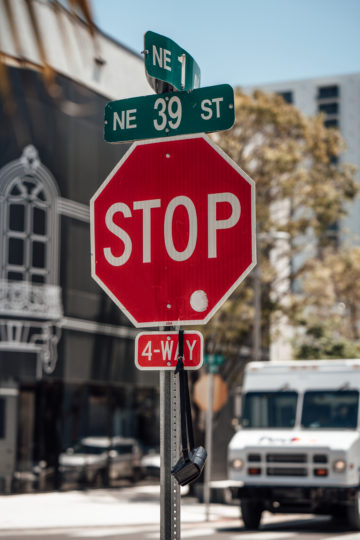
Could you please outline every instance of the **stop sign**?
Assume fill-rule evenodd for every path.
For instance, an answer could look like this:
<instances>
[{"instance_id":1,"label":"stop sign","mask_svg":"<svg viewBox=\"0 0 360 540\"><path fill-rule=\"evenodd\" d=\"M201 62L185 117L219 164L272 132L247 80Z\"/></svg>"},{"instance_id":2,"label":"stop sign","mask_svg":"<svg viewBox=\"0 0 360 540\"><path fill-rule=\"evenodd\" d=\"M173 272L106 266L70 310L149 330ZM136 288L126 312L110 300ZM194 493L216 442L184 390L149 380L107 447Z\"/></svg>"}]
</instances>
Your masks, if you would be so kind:
<instances>
[{"instance_id":1,"label":"stop sign","mask_svg":"<svg viewBox=\"0 0 360 540\"><path fill-rule=\"evenodd\" d=\"M138 142L134 143L90 200L92 276L137 327L164 326L186 324L205 324L245 277L255 264L255 191L254 182L220 149L206 135L198 135Z\"/></svg>"}]
</instances>

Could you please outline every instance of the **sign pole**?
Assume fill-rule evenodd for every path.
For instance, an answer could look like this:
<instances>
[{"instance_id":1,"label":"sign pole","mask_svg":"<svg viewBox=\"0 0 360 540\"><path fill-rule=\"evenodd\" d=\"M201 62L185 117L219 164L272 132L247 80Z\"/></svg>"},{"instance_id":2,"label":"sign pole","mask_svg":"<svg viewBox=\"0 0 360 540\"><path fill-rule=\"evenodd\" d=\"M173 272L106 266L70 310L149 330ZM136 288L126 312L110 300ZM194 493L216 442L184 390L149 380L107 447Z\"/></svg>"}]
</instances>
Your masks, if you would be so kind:
<instances>
[{"instance_id":1,"label":"sign pole","mask_svg":"<svg viewBox=\"0 0 360 540\"><path fill-rule=\"evenodd\" d=\"M205 519L208 522L210 518L210 506L211 490L210 485L211 479L212 457L213 422L214 404L214 374L217 374L219 370L219 365L223 364L225 358L221 355L217 355L211 354L209 355L205 355L204 362L208 369L207 390L206 415L206 426L205 443L208 454L208 458L207 465L205 469L204 486Z\"/></svg>"},{"instance_id":2,"label":"sign pole","mask_svg":"<svg viewBox=\"0 0 360 540\"><path fill-rule=\"evenodd\" d=\"M213 370L209 369L208 390L207 404L206 421L206 439L205 446L207 450L208 455L207 460L207 464L205 468L204 496L205 510L205 520L209 522L210 516L210 485L211 477L212 455L212 434L213 412L214 384L214 374Z\"/></svg>"},{"instance_id":3,"label":"sign pole","mask_svg":"<svg viewBox=\"0 0 360 540\"><path fill-rule=\"evenodd\" d=\"M200 69L192 57L169 38L147 31L144 46L146 76L157 94L109 102L105 108L104 141L119 142L153 139L149 142L135 142L90 199L91 246L91 275L136 327L189 324L205 324L256 264L255 241L255 184L214 142L200 133L231 129L235 119L234 93L231 85L218 85L200 89ZM166 360L166 368L160 372L160 540L180 540L180 488L170 469L177 463L180 449L179 426L178 380L167 356L170 341L163 350L153 347L151 337L140 354L150 361L154 353L161 354L159 369ZM151 218L152 214L164 226L165 242L158 257L151 258ZM207 495L208 507L210 495L211 447L211 429L213 409L213 376L211 372L208 405L207 436L208 440ZM178 206L184 207L189 219L189 241L185 250L178 251L173 237L174 231L183 231L182 220L175 211ZM131 219L133 210L142 211L142 220L136 218L128 233L117 225L115 217L118 212ZM229 204L232 212L227 218L217 218L217 206ZM201 246L196 250L198 229L202 238L208 237L207 256ZM220 235L224 245L217 251L217 229L224 229L227 233ZM116 236L123 241L125 248L122 254L118 253ZM171 264L171 272L163 263L164 257L182 265ZM178 291L185 287L192 293L179 298ZM187 270L195 267L190 284ZM143 258L141 263L138 254L141 241ZM179 177L183 180L180 187L174 179ZM139 168L148 172L147 176L139 174ZM205 203L208 208L208 220L203 209ZM119 188L122 194L122 203L118 202ZM137 361L139 369L149 367ZM189 354L192 361L193 339ZM224 259L228 270L224 276ZM152 301L157 290L157 302Z\"/></svg>"},{"instance_id":4,"label":"sign pole","mask_svg":"<svg viewBox=\"0 0 360 540\"><path fill-rule=\"evenodd\" d=\"M178 426L179 421L178 384L178 379L173 371L160 371L160 540L180 540L181 536L180 521L180 486L171 474L171 467L177 462L179 455L179 439L178 435L179 431Z\"/></svg>"}]
</instances>

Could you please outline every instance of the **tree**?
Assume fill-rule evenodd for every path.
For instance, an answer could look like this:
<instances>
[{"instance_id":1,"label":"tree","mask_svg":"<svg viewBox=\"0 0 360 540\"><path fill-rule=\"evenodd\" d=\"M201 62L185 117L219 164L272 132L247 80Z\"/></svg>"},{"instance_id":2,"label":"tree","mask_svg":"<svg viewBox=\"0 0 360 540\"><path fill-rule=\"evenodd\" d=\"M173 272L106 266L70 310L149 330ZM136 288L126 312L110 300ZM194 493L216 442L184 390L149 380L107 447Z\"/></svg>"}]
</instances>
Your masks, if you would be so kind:
<instances>
[{"instance_id":1,"label":"tree","mask_svg":"<svg viewBox=\"0 0 360 540\"><path fill-rule=\"evenodd\" d=\"M294 283L298 283L305 270L309 269L308 260L318 258L324 261L326 248L334 242L329 230L345 215L345 203L352 200L357 192L353 166L338 163L337 159L344 148L344 142L337 130L325 128L322 115L310 118L304 116L297 108L284 102L281 96L256 91L250 96L237 89L235 96L236 122L231 130L213 136L215 140L256 183L256 206L258 238L258 263L261 273L261 291L263 348L269 345L270 322L275 315L296 323L301 307L299 299L295 302L290 292ZM206 327L205 334L209 350L220 349L229 352L244 343L250 345L254 314L253 300L254 294L254 270Z\"/></svg>"},{"instance_id":2,"label":"tree","mask_svg":"<svg viewBox=\"0 0 360 540\"><path fill-rule=\"evenodd\" d=\"M295 319L299 325L294 346L296 358L352 358L360 356L360 328L359 324L360 288L359 272L360 264L360 247L346 248L338 249L327 249L322 259L310 259L305 266L303 283L304 299L300 305Z\"/></svg>"}]
</instances>

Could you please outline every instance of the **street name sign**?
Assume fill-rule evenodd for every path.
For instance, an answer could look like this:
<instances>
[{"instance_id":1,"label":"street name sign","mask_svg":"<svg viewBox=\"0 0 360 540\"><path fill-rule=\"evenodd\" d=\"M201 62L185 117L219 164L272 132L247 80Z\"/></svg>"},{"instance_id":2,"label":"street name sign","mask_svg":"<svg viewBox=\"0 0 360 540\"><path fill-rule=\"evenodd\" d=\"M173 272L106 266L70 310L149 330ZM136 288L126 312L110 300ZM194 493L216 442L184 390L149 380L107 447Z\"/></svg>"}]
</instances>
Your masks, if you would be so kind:
<instances>
[{"instance_id":1,"label":"street name sign","mask_svg":"<svg viewBox=\"0 0 360 540\"><path fill-rule=\"evenodd\" d=\"M135 341L135 363L139 370L173 370L176 368L179 350L178 346L179 332L175 331L160 331L156 332L142 332L137 335ZM183 359L185 369L194 370L198 369L202 366L203 360L203 337L199 331L185 331L183 338Z\"/></svg>"},{"instance_id":2,"label":"street name sign","mask_svg":"<svg viewBox=\"0 0 360 540\"><path fill-rule=\"evenodd\" d=\"M206 87L188 92L169 92L162 94L144 96L109 102L105 107L104 130L104 140L112 143L196 133L204 133L228 129L232 127L235 119L234 104L234 95L233 88L227 84Z\"/></svg>"},{"instance_id":3,"label":"street name sign","mask_svg":"<svg viewBox=\"0 0 360 540\"><path fill-rule=\"evenodd\" d=\"M183 324L205 324L225 301L255 265L255 184L214 142L204 135L159 139L134 143L90 200L91 232L91 275L137 327L176 326Z\"/></svg>"},{"instance_id":4,"label":"street name sign","mask_svg":"<svg viewBox=\"0 0 360 540\"><path fill-rule=\"evenodd\" d=\"M172 89L183 90L192 90L200 86L200 68L191 55L169 38L148 30L144 36L144 45L145 65L146 75L150 85L157 93L162 86L157 83L160 81L167 83Z\"/></svg>"},{"instance_id":5,"label":"street name sign","mask_svg":"<svg viewBox=\"0 0 360 540\"><path fill-rule=\"evenodd\" d=\"M207 366L209 374L210 373L217 373L219 370L219 366L223 364L226 358L222 355L220 355L209 354L204 356L204 365Z\"/></svg>"}]
</instances>

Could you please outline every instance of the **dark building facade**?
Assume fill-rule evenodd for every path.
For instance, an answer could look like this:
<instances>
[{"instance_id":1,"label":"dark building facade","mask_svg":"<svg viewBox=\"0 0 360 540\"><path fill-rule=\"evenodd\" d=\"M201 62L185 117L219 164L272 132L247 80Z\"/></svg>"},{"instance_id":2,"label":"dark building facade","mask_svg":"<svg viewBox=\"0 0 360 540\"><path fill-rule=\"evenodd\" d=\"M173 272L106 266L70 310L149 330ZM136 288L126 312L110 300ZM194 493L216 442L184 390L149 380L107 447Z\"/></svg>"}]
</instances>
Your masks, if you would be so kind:
<instances>
[{"instance_id":1,"label":"dark building facade","mask_svg":"<svg viewBox=\"0 0 360 540\"><path fill-rule=\"evenodd\" d=\"M0 100L0 491L14 490L14 479L30 478L34 465L40 463L53 472L50 483L56 488L59 453L86 435L97 435L135 437L146 447L157 447L159 437L157 375L137 371L134 364L134 338L136 331L109 298L103 294L90 275L89 199L126 150L127 145L109 145L103 141L103 116L107 98L73 78L57 73L55 81L56 93L49 91L39 70L33 67L14 63L7 68L13 106L9 112L4 99ZM139 58L125 50L129 62L139 63Z\"/></svg>"}]
</instances>

